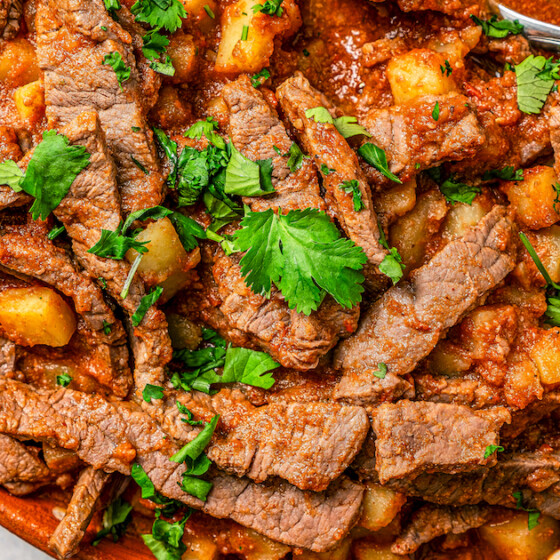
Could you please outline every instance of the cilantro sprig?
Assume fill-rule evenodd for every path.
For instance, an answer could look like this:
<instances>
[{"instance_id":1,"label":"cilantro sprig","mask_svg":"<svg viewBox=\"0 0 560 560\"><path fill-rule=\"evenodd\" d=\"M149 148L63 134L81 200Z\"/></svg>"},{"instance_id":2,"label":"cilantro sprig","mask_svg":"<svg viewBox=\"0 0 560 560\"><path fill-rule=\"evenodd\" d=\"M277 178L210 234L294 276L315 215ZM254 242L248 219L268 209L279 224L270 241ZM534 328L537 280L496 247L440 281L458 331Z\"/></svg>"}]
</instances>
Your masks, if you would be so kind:
<instances>
[{"instance_id":1,"label":"cilantro sprig","mask_svg":"<svg viewBox=\"0 0 560 560\"><path fill-rule=\"evenodd\" d=\"M469 16L478 26L482 27L483 33L487 36L493 38L504 38L510 35L516 35L522 33L525 27L516 20L512 21L506 20L498 20L497 15L492 15L489 20L483 20L474 15Z\"/></svg>"},{"instance_id":2,"label":"cilantro sprig","mask_svg":"<svg viewBox=\"0 0 560 560\"><path fill-rule=\"evenodd\" d=\"M102 522L103 527L96 535L92 543L93 546L97 546L103 538L110 535L112 538L113 542L117 542L121 536L125 533L128 526L131 520L132 505L120 497L109 504L104 513Z\"/></svg>"},{"instance_id":3,"label":"cilantro sprig","mask_svg":"<svg viewBox=\"0 0 560 560\"><path fill-rule=\"evenodd\" d=\"M234 235L237 247L246 253L240 261L242 273L248 286L257 294L269 294L274 283L281 292L291 308L308 315L319 307L326 293L330 294L342 307L350 308L361 301L364 277L360 271L367 260L365 253L350 240L342 238L338 230L324 212L309 208L304 210L293 210L285 214L276 214L270 209L264 212L247 212L241 223L241 227Z\"/></svg>"},{"instance_id":4,"label":"cilantro sprig","mask_svg":"<svg viewBox=\"0 0 560 560\"><path fill-rule=\"evenodd\" d=\"M499 445L488 445L485 450L484 455L484 459L486 459L496 452L503 452L505 448Z\"/></svg>"},{"instance_id":5,"label":"cilantro sprig","mask_svg":"<svg viewBox=\"0 0 560 560\"><path fill-rule=\"evenodd\" d=\"M166 50L170 42L167 36L160 33L160 29L157 28L150 31L142 37L143 41L142 51L144 55L150 62L150 68L161 74L169 76L174 76L175 72L171 59Z\"/></svg>"},{"instance_id":6,"label":"cilantro sprig","mask_svg":"<svg viewBox=\"0 0 560 560\"><path fill-rule=\"evenodd\" d=\"M135 17L136 21L147 24L155 28L163 28L172 33L181 27L182 23L182 19L187 17L186 11L182 3L178 0L138 0L131 8L131 12Z\"/></svg>"},{"instance_id":7,"label":"cilantro sprig","mask_svg":"<svg viewBox=\"0 0 560 560\"><path fill-rule=\"evenodd\" d=\"M350 116L343 116L335 119L325 107L319 106L305 111L305 116L321 124L332 124L344 138L348 138L359 135L363 135L367 137L371 137L371 134L363 127L357 123L356 117Z\"/></svg>"},{"instance_id":8,"label":"cilantro sprig","mask_svg":"<svg viewBox=\"0 0 560 560\"><path fill-rule=\"evenodd\" d=\"M507 181L522 181L524 178L524 174L523 169L518 169L516 170L514 166L506 166L500 170L491 170L487 171L483 174L482 179L486 181L495 180L497 179Z\"/></svg>"},{"instance_id":9,"label":"cilantro sprig","mask_svg":"<svg viewBox=\"0 0 560 560\"><path fill-rule=\"evenodd\" d=\"M281 6L284 0L267 0L262 4L256 4L251 7L254 13L261 12L268 15L282 17L284 10Z\"/></svg>"},{"instance_id":10,"label":"cilantro sprig","mask_svg":"<svg viewBox=\"0 0 560 560\"><path fill-rule=\"evenodd\" d=\"M358 149L358 154L369 164L375 168L386 177L392 181L401 184L403 183L399 178L390 171L385 151L372 143L366 142Z\"/></svg>"},{"instance_id":11,"label":"cilantro sprig","mask_svg":"<svg viewBox=\"0 0 560 560\"><path fill-rule=\"evenodd\" d=\"M102 62L103 65L107 65L111 67L114 71L121 91L123 90L122 83L130 79L131 73L131 68L126 65L120 53L114 50L113 52L106 54Z\"/></svg>"},{"instance_id":12,"label":"cilantro sprig","mask_svg":"<svg viewBox=\"0 0 560 560\"><path fill-rule=\"evenodd\" d=\"M516 509L524 511L528 513L528 530L530 531L538 525L538 520L540 516L540 512L538 510L524 507L523 502L523 494L521 491L517 491L512 494L516 501Z\"/></svg>"},{"instance_id":13,"label":"cilantro sprig","mask_svg":"<svg viewBox=\"0 0 560 560\"><path fill-rule=\"evenodd\" d=\"M515 67L517 86L517 94L518 106L521 111L530 114L536 114L540 113L555 83L555 80L560 79L560 62L554 62L552 58L547 59L543 56L537 56L531 55Z\"/></svg>"},{"instance_id":14,"label":"cilantro sprig","mask_svg":"<svg viewBox=\"0 0 560 560\"><path fill-rule=\"evenodd\" d=\"M380 245L389 251L379 266L379 271L389 277L394 285L403 277L405 266L400 255L395 247L390 247L387 240L383 229L379 223L378 228L380 233L380 237L379 241Z\"/></svg>"},{"instance_id":15,"label":"cilantro sprig","mask_svg":"<svg viewBox=\"0 0 560 560\"><path fill-rule=\"evenodd\" d=\"M352 194L353 203L355 212L360 212L365 206L362 199L362 195L361 191L359 187L359 182L356 180L346 180L338 187L345 192Z\"/></svg>"},{"instance_id":16,"label":"cilantro sprig","mask_svg":"<svg viewBox=\"0 0 560 560\"><path fill-rule=\"evenodd\" d=\"M451 177L439 185L440 190L448 202L449 202L453 205L457 202L464 203L470 205L481 191L479 187L474 186L458 181Z\"/></svg>"},{"instance_id":17,"label":"cilantro sprig","mask_svg":"<svg viewBox=\"0 0 560 560\"><path fill-rule=\"evenodd\" d=\"M263 68L261 71L255 74L250 77L252 86L255 88L259 88L263 83L271 77L270 71L266 68Z\"/></svg>"}]
</instances>

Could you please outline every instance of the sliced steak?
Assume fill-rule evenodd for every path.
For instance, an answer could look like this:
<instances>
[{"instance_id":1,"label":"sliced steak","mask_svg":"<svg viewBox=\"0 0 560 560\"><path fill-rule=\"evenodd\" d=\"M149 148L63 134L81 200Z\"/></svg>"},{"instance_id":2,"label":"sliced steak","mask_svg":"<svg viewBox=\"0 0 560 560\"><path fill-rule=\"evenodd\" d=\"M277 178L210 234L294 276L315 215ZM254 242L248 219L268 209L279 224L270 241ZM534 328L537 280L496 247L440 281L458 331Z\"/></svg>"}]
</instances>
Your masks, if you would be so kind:
<instances>
[{"instance_id":1,"label":"sliced steak","mask_svg":"<svg viewBox=\"0 0 560 560\"><path fill-rule=\"evenodd\" d=\"M0 434L0 484L4 484L8 482L35 482L48 481L52 479L52 475L44 461L40 459L39 454L40 448L25 445L21 442L6 435Z\"/></svg>"},{"instance_id":2,"label":"sliced steak","mask_svg":"<svg viewBox=\"0 0 560 560\"><path fill-rule=\"evenodd\" d=\"M19 32L20 26L20 20L23 13L23 0L0 0L0 38L5 39L11 39Z\"/></svg>"},{"instance_id":3,"label":"sliced steak","mask_svg":"<svg viewBox=\"0 0 560 560\"><path fill-rule=\"evenodd\" d=\"M15 371L16 351L16 345L11 341L7 339L0 337L0 376L9 376L13 375Z\"/></svg>"},{"instance_id":4,"label":"sliced steak","mask_svg":"<svg viewBox=\"0 0 560 560\"><path fill-rule=\"evenodd\" d=\"M443 162L460 160L475 156L486 137L474 112L468 107L468 98L462 95L452 94L441 96L425 96L405 105L398 105L385 109L372 109L361 122L372 136L369 141L385 150L391 171L404 182L408 181L421 170L441 165ZM437 102L440 109L439 117L436 122L432 115Z\"/></svg>"},{"instance_id":5,"label":"sliced steak","mask_svg":"<svg viewBox=\"0 0 560 560\"><path fill-rule=\"evenodd\" d=\"M159 204L163 198L164 183L154 145L152 132L146 121L146 104L152 93L143 87L146 83L139 71L134 54L135 42L141 41L132 28L132 35L112 19L105 8L102 0L91 0L84 4L81 0L40 0L37 9L37 49L39 64L44 73L46 111L50 128L65 126L84 111L97 111L107 138L108 145L118 170L117 178L125 214ZM131 72L130 78L120 86L113 68L103 62L105 55L118 52ZM127 21L126 7L119 10L119 20ZM154 74L149 67L146 72Z\"/></svg>"},{"instance_id":6,"label":"sliced steak","mask_svg":"<svg viewBox=\"0 0 560 560\"><path fill-rule=\"evenodd\" d=\"M360 307L345 310L331 298L327 296L319 309L308 316L289 308L281 293L274 288L270 298L254 294L246 285L236 256L226 256L220 248L206 244L202 250L203 268L201 282L195 287L195 291L186 295L182 303L190 317L200 319L238 346L263 349L284 366L300 370L315 369L321 358L343 338L356 330Z\"/></svg>"},{"instance_id":7,"label":"sliced steak","mask_svg":"<svg viewBox=\"0 0 560 560\"><path fill-rule=\"evenodd\" d=\"M428 10L441 12L452 15L457 16L461 13L465 12L471 13L474 9L479 10L481 5L480 0L398 0L398 5L404 12L417 11L423 11Z\"/></svg>"},{"instance_id":8,"label":"sliced steak","mask_svg":"<svg viewBox=\"0 0 560 560\"><path fill-rule=\"evenodd\" d=\"M76 553L87 528L96 509L96 505L103 490L111 475L100 470L96 470L91 467L87 467L82 472L74 488L72 497L66 509L66 513L48 541L49 548L61 559L69 558Z\"/></svg>"},{"instance_id":9,"label":"sliced steak","mask_svg":"<svg viewBox=\"0 0 560 560\"><path fill-rule=\"evenodd\" d=\"M456 508L432 505L425 505L415 512L391 548L394 554L404 555L416 552L421 545L430 541L439 536L447 534L462 534L470 529L480 527L491 520L495 520L499 510L486 506L473 505Z\"/></svg>"},{"instance_id":10,"label":"sliced steak","mask_svg":"<svg viewBox=\"0 0 560 560\"><path fill-rule=\"evenodd\" d=\"M516 263L511 254L515 236L513 224L506 215L506 209L498 206L485 216L477 226L466 233L463 238L450 242L425 265L415 271L408 281L393 287L369 309L355 334L339 346L335 355L335 366L342 369L345 374L335 392L335 398L364 403L378 401L380 379L374 375L378 371L380 363L384 363L391 375L401 375L412 371L420 360L429 354L440 338L510 272Z\"/></svg>"},{"instance_id":11,"label":"sliced steak","mask_svg":"<svg viewBox=\"0 0 560 560\"><path fill-rule=\"evenodd\" d=\"M40 440L45 440L76 452L83 460L96 468L129 474L131 461L137 461L149 475L157 490L165 495L216 517L228 517L273 539L290 545L322 551L332 547L347 534L359 515L363 490L362 486L342 476L324 492L303 491L283 481L271 480L257 485L246 478L237 478L213 472L208 476L213 486L206 503L183 492L179 484L186 467L169 460L170 456L178 450L154 420L132 403L109 403L96 396L63 389L56 391L38 391L18 382L0 378L0 432Z\"/></svg>"},{"instance_id":12,"label":"sliced steak","mask_svg":"<svg viewBox=\"0 0 560 560\"><path fill-rule=\"evenodd\" d=\"M499 431L502 425L511 419L509 412L504 408L497 408L485 411L473 411L466 406L403 400L393 404L385 403L377 408L372 428L376 436L376 469L382 485L393 479L412 477L423 472L459 473L470 470L480 465L493 464L496 459L494 454L487 459L484 458L486 448L490 445L497 445L499 440Z\"/></svg>"},{"instance_id":13,"label":"sliced steak","mask_svg":"<svg viewBox=\"0 0 560 560\"><path fill-rule=\"evenodd\" d=\"M560 96L555 95L553 101L547 109L547 114L550 131L551 144L554 151L555 164L554 166L557 176L560 176Z\"/></svg>"},{"instance_id":14,"label":"sliced steak","mask_svg":"<svg viewBox=\"0 0 560 560\"><path fill-rule=\"evenodd\" d=\"M244 75L233 82L226 85L222 91L223 97L229 109L229 130L234 146L246 157L254 161L272 159L272 181L276 194L266 197L244 197L244 202L250 206L253 211L263 211L269 208L280 209L284 211L299 209L314 208L325 210L325 203L321 197L316 170L310 159L304 158L300 168L292 173L287 165L289 157L287 154L292 144L283 124L274 108L267 102L259 90L253 87L248 76Z\"/></svg>"},{"instance_id":15,"label":"sliced steak","mask_svg":"<svg viewBox=\"0 0 560 560\"><path fill-rule=\"evenodd\" d=\"M321 93L313 88L302 74L298 72L282 84L276 92L282 108L294 127L305 149L312 157L322 176L327 204L337 218L346 234L358 245L363 248L367 256L370 267L374 267L380 264L386 254L386 250L379 244L380 235L375 212L372 205L371 194L367 180L361 169L356 155L333 124L317 122L305 115L308 110L319 107L323 107L329 110L331 114L335 115L335 108ZM341 187L346 181L356 181L359 189L364 207L359 212L354 209L353 194L345 192ZM333 171L324 172L325 167Z\"/></svg>"}]
</instances>

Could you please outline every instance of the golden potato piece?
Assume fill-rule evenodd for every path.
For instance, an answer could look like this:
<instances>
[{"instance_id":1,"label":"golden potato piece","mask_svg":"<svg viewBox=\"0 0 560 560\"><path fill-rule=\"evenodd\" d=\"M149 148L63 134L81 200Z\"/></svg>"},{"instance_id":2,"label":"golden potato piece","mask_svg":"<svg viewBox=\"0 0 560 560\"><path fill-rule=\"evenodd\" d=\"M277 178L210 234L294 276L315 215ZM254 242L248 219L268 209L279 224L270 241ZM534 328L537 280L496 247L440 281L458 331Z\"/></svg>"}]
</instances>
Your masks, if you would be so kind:
<instances>
[{"instance_id":1,"label":"golden potato piece","mask_svg":"<svg viewBox=\"0 0 560 560\"><path fill-rule=\"evenodd\" d=\"M45 108L43 86L40 80L38 80L19 87L14 93L14 100L20 117L30 128L44 116Z\"/></svg>"},{"instance_id":2,"label":"golden potato piece","mask_svg":"<svg viewBox=\"0 0 560 560\"><path fill-rule=\"evenodd\" d=\"M351 546L352 542L350 538L346 538L334 549L321 553L304 550L301 555L297 555L297 560L349 560L351 553Z\"/></svg>"},{"instance_id":3,"label":"golden potato piece","mask_svg":"<svg viewBox=\"0 0 560 560\"><path fill-rule=\"evenodd\" d=\"M356 560L405 560L410 559L410 555L397 555L392 552L390 544L378 544L366 538L355 541L353 545L353 555Z\"/></svg>"},{"instance_id":4,"label":"golden potato piece","mask_svg":"<svg viewBox=\"0 0 560 560\"><path fill-rule=\"evenodd\" d=\"M376 531L390 524L406 501L406 497L402 494L383 486L369 482L366 485L366 490L362 504L363 509L362 516L357 524L371 531Z\"/></svg>"},{"instance_id":5,"label":"golden potato piece","mask_svg":"<svg viewBox=\"0 0 560 560\"><path fill-rule=\"evenodd\" d=\"M30 287L26 288L10 288L0 293L0 324L9 337L26 346L43 345L58 347L68 344L76 328L76 321L73 311L57 292L50 288L44 287Z\"/></svg>"},{"instance_id":6,"label":"golden potato piece","mask_svg":"<svg viewBox=\"0 0 560 560\"><path fill-rule=\"evenodd\" d=\"M555 328L545 331L541 331L541 335L530 351L530 357L537 367L540 377L541 382L545 384L553 384L560 383L560 329Z\"/></svg>"},{"instance_id":7,"label":"golden potato piece","mask_svg":"<svg viewBox=\"0 0 560 560\"><path fill-rule=\"evenodd\" d=\"M19 37L9 41L0 42L0 83L9 88L14 88L38 80L40 76L40 71L37 62L36 54L34 48L31 43L22 37Z\"/></svg>"}]
</instances>

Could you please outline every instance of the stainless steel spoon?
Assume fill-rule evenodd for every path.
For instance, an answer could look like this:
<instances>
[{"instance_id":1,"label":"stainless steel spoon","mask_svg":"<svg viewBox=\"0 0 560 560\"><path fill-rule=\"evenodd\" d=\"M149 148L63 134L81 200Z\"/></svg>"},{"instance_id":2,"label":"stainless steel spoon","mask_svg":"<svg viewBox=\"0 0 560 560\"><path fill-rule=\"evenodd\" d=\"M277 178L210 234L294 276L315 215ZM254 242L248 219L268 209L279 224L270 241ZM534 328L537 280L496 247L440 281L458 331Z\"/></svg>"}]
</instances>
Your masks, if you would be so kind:
<instances>
[{"instance_id":1,"label":"stainless steel spoon","mask_svg":"<svg viewBox=\"0 0 560 560\"><path fill-rule=\"evenodd\" d=\"M511 21L517 21L524 26L523 34L528 40L536 46L544 49L551 50L560 51L560 26L547 23L538 20L524 15L516 11L497 2L491 1L491 7L505 19Z\"/></svg>"}]
</instances>

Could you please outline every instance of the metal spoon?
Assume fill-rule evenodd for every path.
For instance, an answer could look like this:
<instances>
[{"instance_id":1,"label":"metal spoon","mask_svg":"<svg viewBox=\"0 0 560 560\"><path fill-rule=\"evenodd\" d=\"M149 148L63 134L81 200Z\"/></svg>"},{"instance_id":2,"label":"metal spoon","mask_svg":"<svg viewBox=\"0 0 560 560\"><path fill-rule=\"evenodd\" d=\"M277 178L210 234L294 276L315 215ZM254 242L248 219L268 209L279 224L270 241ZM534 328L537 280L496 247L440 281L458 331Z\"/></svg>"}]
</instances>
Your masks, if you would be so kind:
<instances>
[{"instance_id":1,"label":"metal spoon","mask_svg":"<svg viewBox=\"0 0 560 560\"><path fill-rule=\"evenodd\" d=\"M560 26L547 23L538 20L524 15L495 1L491 1L492 8L500 14L502 18L511 21L517 21L524 26L523 34L528 40L536 46L544 49L551 50L560 51Z\"/></svg>"}]
</instances>

